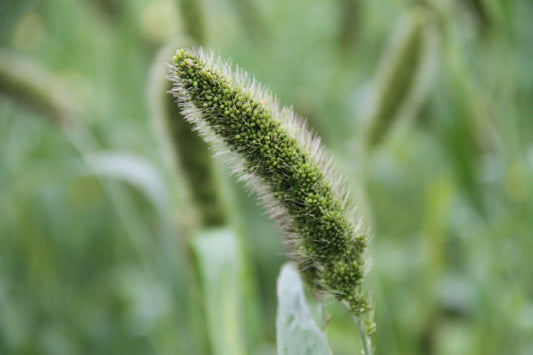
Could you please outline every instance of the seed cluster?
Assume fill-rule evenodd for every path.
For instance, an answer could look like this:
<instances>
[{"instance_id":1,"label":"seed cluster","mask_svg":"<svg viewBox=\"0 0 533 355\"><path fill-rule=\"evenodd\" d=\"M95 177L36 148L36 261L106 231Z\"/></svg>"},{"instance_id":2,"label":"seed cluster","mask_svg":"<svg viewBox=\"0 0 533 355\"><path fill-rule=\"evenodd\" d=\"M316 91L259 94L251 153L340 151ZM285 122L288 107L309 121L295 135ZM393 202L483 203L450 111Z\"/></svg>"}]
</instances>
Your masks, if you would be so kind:
<instances>
[{"instance_id":1,"label":"seed cluster","mask_svg":"<svg viewBox=\"0 0 533 355\"><path fill-rule=\"evenodd\" d=\"M238 75L232 75L227 68L205 53L189 50L179 50L173 60L170 79L174 82L173 92L186 117L209 139L218 139L236 156L240 158L241 172L259 193L272 214L287 233L287 244L303 275L316 292L331 292L338 300L343 301L355 316L368 314L371 307L368 296L362 290L362 283L365 270L364 254L367 246L367 235L360 225L354 222L346 201L346 195L337 182L325 159L318 139L310 135L302 124L298 123L291 110L280 108L270 96L259 91L251 81Z\"/></svg>"},{"instance_id":2,"label":"seed cluster","mask_svg":"<svg viewBox=\"0 0 533 355\"><path fill-rule=\"evenodd\" d=\"M390 76L386 82L385 86L380 94L377 112L373 118L374 123L373 128L369 134L371 145L376 145L386 134L391 127L392 122L400 110L405 98L411 91L411 87L415 85L416 75L419 69L422 55L424 35L422 26L416 26L410 33L400 49L396 60L393 64Z\"/></svg>"},{"instance_id":3,"label":"seed cluster","mask_svg":"<svg viewBox=\"0 0 533 355\"><path fill-rule=\"evenodd\" d=\"M367 135L369 148L375 147L381 142L401 117L415 115L418 108L425 96L428 89L428 79L431 79L433 61L438 48L431 12L423 7L414 7L401 22L400 26L393 36L390 45L382 59L378 72L377 85L378 89L376 105L370 118L370 126Z\"/></svg>"}]
</instances>

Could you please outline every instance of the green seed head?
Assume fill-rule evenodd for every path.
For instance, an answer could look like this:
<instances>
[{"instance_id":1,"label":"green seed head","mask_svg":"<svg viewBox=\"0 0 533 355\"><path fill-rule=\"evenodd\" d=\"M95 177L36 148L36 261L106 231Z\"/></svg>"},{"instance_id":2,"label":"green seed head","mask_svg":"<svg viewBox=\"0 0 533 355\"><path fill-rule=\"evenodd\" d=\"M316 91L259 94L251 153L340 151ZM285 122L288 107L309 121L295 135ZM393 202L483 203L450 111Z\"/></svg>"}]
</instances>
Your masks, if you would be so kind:
<instances>
[{"instance_id":1,"label":"green seed head","mask_svg":"<svg viewBox=\"0 0 533 355\"><path fill-rule=\"evenodd\" d=\"M367 133L368 144L371 149L381 142L388 134L394 126L411 117L416 115L428 92L438 51L438 39L435 26L432 22L433 16L429 10L422 7L415 7L402 18L391 39L390 43L381 60L381 64L378 68L376 82L377 96L375 105L369 121L369 129Z\"/></svg>"},{"instance_id":2,"label":"green seed head","mask_svg":"<svg viewBox=\"0 0 533 355\"><path fill-rule=\"evenodd\" d=\"M260 197L273 218L279 223L286 233L286 241L292 256L307 281L316 292L333 294L337 299L344 302L355 316L370 315L371 303L367 294L362 290L362 282L366 270L365 251L367 247L367 232L360 221L355 219L355 213L348 203L348 195L342 187L342 181L332 170L331 165L321 146L319 138L309 133L303 121L297 118L291 110L281 106L267 92L240 70L232 71L231 67L203 50L178 50L173 60L170 78L174 84L172 91L185 117L192 122L205 138L230 153L237 172Z\"/></svg>"}]
</instances>

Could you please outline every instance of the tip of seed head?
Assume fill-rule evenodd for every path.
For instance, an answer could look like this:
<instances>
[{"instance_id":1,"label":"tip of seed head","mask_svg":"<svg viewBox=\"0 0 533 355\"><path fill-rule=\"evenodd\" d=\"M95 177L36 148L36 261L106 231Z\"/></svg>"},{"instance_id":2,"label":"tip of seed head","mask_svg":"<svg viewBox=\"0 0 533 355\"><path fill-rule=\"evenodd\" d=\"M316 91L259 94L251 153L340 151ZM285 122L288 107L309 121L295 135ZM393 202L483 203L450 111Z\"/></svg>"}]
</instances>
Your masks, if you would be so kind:
<instances>
[{"instance_id":1,"label":"tip of seed head","mask_svg":"<svg viewBox=\"0 0 533 355\"><path fill-rule=\"evenodd\" d=\"M171 59L173 59L174 63L179 64L183 62L184 60L189 59L193 56L192 55L191 53L187 48L177 49L175 56Z\"/></svg>"}]
</instances>

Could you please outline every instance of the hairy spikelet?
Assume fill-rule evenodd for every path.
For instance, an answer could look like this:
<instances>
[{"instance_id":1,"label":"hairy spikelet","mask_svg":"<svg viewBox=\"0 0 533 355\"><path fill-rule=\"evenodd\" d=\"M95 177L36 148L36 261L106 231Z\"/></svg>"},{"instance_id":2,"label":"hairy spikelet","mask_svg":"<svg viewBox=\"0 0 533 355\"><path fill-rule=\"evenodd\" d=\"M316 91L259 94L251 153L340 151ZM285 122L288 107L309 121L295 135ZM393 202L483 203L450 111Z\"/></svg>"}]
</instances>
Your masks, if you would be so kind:
<instances>
[{"instance_id":1,"label":"hairy spikelet","mask_svg":"<svg viewBox=\"0 0 533 355\"><path fill-rule=\"evenodd\" d=\"M419 109L427 93L432 75L438 47L438 43L435 26L431 22L431 14L429 10L424 8L414 8L401 21L391 40L390 44L383 56L376 80L376 101L369 119L369 128L367 136L368 144L371 148L378 144L389 132L393 126L415 115Z\"/></svg>"},{"instance_id":2,"label":"hairy spikelet","mask_svg":"<svg viewBox=\"0 0 533 355\"><path fill-rule=\"evenodd\" d=\"M179 50L173 60L170 71L170 79L175 83L172 91L185 117L192 122L205 139L214 143L219 151L225 150L233 160L235 170L261 198L273 218L279 223L286 233L286 241L292 257L297 263L304 277L317 293L332 293L338 300L343 301L354 315L365 320L368 332L372 332L371 303L362 285L367 263L365 257L368 239L367 232L360 220L355 218L355 210L348 205L348 194L342 186L342 179L335 174L317 136L310 134L303 121L296 116L291 109L280 106L274 98L244 72L238 69L234 71L230 65L201 50Z\"/></svg>"}]
</instances>

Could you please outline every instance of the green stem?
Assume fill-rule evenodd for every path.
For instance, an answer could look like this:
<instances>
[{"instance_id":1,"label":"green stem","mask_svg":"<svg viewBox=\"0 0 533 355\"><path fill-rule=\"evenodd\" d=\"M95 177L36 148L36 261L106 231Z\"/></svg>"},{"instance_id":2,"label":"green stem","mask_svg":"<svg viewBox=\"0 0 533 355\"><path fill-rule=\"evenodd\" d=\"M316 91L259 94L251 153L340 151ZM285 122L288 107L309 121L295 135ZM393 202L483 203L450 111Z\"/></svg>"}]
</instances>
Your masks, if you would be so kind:
<instances>
[{"instance_id":1,"label":"green stem","mask_svg":"<svg viewBox=\"0 0 533 355\"><path fill-rule=\"evenodd\" d=\"M372 355L372 351L370 338L367 335L364 324L361 321L358 317L354 316L354 319L357 325L360 338L363 352L364 355Z\"/></svg>"},{"instance_id":2,"label":"green stem","mask_svg":"<svg viewBox=\"0 0 533 355\"><path fill-rule=\"evenodd\" d=\"M318 304L318 316L320 323L320 327L323 332L326 328L326 321L324 309L324 303L321 299Z\"/></svg>"}]
</instances>

